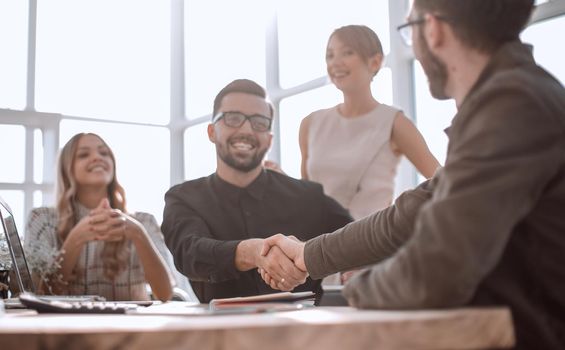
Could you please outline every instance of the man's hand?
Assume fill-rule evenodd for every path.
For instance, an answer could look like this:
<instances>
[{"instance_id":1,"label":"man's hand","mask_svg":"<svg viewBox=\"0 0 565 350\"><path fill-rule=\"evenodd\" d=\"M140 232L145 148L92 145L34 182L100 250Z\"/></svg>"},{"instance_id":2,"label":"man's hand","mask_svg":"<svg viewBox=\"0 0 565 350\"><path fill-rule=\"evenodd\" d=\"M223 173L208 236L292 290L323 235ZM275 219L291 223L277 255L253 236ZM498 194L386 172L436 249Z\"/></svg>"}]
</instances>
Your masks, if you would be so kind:
<instances>
[{"instance_id":1,"label":"man's hand","mask_svg":"<svg viewBox=\"0 0 565 350\"><path fill-rule=\"evenodd\" d=\"M304 280L299 284L304 283L307 276L306 268L304 262L303 252L304 248L304 243L299 241L293 236L285 236L281 234L277 234L264 240L261 252L261 256L269 256L280 251L291 260L297 270L301 272ZM260 268L258 271L266 283L270 285L273 289L290 290L295 287L288 289L284 282L286 282L287 277L278 278L272 274L270 270Z\"/></svg>"},{"instance_id":2,"label":"man's hand","mask_svg":"<svg viewBox=\"0 0 565 350\"><path fill-rule=\"evenodd\" d=\"M280 234L275 235L263 240L263 246L261 251L261 255L265 256L273 247L277 247L282 250L285 255L293 261L297 268L305 272L307 271L305 264L304 257L304 247L305 243L298 240L293 236L287 236Z\"/></svg>"},{"instance_id":3,"label":"man's hand","mask_svg":"<svg viewBox=\"0 0 565 350\"><path fill-rule=\"evenodd\" d=\"M261 254L264 244L264 239L248 239L240 242L236 248L235 265L239 271L247 271L257 267L259 271L265 271L269 273L269 281L267 282L272 288L281 290L288 291L305 282L307 274L295 266L294 262L288 257L278 248L274 248L264 254Z\"/></svg>"},{"instance_id":4,"label":"man's hand","mask_svg":"<svg viewBox=\"0 0 565 350\"><path fill-rule=\"evenodd\" d=\"M258 265L258 271L267 284L271 286L271 288L286 291L290 291L306 281L307 273L297 268L292 260L287 257L279 247L272 247L266 256L261 255L260 261Z\"/></svg>"}]
</instances>

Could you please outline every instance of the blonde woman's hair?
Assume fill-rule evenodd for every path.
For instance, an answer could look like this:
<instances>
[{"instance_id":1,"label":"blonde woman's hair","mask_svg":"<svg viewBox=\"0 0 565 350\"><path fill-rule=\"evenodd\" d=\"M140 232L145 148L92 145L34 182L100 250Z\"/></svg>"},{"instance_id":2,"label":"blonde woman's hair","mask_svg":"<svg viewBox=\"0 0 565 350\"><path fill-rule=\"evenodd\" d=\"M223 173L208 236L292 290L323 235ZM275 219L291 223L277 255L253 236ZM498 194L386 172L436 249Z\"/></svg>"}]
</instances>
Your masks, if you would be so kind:
<instances>
[{"instance_id":1,"label":"blonde woman's hair","mask_svg":"<svg viewBox=\"0 0 565 350\"><path fill-rule=\"evenodd\" d=\"M113 177L107 189L107 194L109 201L111 207L126 212L126 205L125 192L122 186L117 182L115 156L104 140L98 135L91 133L80 133L75 135L65 144L60 153L57 168L57 187L56 191L57 203L58 224L57 231L60 242L64 242L72 228L78 223L78 214L76 211L77 197L77 183L73 172L74 162L80 139L84 136L91 135L99 138L108 149L111 158L113 162ZM126 240L118 242L104 242L104 246L100 258L102 259L104 272L107 278L113 279L122 271L126 268L129 255L129 251L126 246Z\"/></svg>"}]
</instances>

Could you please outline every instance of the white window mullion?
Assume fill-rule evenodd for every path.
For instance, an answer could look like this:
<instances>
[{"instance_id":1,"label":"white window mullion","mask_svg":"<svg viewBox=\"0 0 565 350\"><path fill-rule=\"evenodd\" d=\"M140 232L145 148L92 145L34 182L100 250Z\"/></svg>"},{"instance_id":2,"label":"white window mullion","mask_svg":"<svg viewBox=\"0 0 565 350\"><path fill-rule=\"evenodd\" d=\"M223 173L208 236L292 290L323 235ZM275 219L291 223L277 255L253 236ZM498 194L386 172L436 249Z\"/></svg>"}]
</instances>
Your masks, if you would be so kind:
<instances>
[{"instance_id":1,"label":"white window mullion","mask_svg":"<svg viewBox=\"0 0 565 350\"><path fill-rule=\"evenodd\" d=\"M184 149L184 133L186 116L185 105L185 88L184 25L184 2L181 0L171 0L171 44L170 95L170 122L168 126L170 133L170 185L172 186L185 181L184 164L185 160Z\"/></svg>"},{"instance_id":2,"label":"white window mullion","mask_svg":"<svg viewBox=\"0 0 565 350\"><path fill-rule=\"evenodd\" d=\"M27 125L25 131L25 173L23 189L24 191L24 212L28 213L33 207L34 177L34 130L33 126Z\"/></svg>"},{"instance_id":3,"label":"white window mullion","mask_svg":"<svg viewBox=\"0 0 565 350\"><path fill-rule=\"evenodd\" d=\"M55 193L56 171L57 160L59 144L59 128L60 118L55 117L53 118L49 118L49 123L42 128L43 136L43 184L42 199L43 205L55 205Z\"/></svg>"},{"instance_id":4,"label":"white window mullion","mask_svg":"<svg viewBox=\"0 0 565 350\"><path fill-rule=\"evenodd\" d=\"M36 40L37 18L37 0L29 0L28 27L28 37L27 64L26 105L25 110L31 111L35 110L35 82L36 76L35 72L36 62Z\"/></svg>"},{"instance_id":5,"label":"white window mullion","mask_svg":"<svg viewBox=\"0 0 565 350\"><path fill-rule=\"evenodd\" d=\"M274 161L280 164L281 162L280 117L279 108L280 96L279 91L281 90L280 81L280 67L279 56L277 12L275 6L271 6L269 15L271 19L266 26L266 46L265 44L266 54L265 56L266 60L266 89L270 96L274 109L274 116L273 131L274 137L272 146L269 152L269 159Z\"/></svg>"}]
</instances>

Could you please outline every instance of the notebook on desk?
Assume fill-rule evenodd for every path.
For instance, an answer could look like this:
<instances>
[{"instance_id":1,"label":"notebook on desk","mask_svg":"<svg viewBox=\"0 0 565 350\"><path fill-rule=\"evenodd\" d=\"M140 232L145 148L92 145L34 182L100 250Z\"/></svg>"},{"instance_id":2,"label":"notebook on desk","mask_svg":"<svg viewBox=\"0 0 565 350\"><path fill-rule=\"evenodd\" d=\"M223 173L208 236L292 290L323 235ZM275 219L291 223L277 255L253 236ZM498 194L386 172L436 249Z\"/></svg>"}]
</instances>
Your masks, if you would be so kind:
<instances>
[{"instance_id":1,"label":"notebook on desk","mask_svg":"<svg viewBox=\"0 0 565 350\"><path fill-rule=\"evenodd\" d=\"M19 234L17 229L12 211L6 202L0 196L0 219L1 223L0 228L0 240L5 239L12 259L12 269L20 291L29 293L36 294L37 290L32 279L27 262ZM71 301L87 301L104 300L102 296L90 295L49 295L47 296L41 295L40 298L52 300ZM5 301L6 307L17 307L21 305L16 297Z\"/></svg>"}]
</instances>

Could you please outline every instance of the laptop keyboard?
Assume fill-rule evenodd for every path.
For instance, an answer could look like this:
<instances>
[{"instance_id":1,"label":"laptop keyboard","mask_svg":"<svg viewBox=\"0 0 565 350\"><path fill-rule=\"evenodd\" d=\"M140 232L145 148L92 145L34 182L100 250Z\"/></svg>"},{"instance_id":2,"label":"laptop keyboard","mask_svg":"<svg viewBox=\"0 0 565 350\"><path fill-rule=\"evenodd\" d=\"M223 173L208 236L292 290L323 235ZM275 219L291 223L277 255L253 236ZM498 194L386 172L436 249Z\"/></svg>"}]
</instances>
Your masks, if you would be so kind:
<instances>
[{"instance_id":1,"label":"laptop keyboard","mask_svg":"<svg viewBox=\"0 0 565 350\"><path fill-rule=\"evenodd\" d=\"M124 314L129 310L135 310L138 305L117 302L101 301L67 301L47 300L41 299L30 293L22 293L19 297L21 303L28 308L36 310L39 313L54 313L103 314Z\"/></svg>"}]
</instances>

